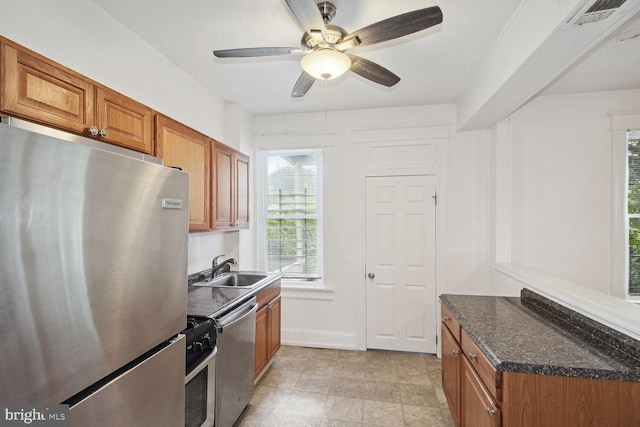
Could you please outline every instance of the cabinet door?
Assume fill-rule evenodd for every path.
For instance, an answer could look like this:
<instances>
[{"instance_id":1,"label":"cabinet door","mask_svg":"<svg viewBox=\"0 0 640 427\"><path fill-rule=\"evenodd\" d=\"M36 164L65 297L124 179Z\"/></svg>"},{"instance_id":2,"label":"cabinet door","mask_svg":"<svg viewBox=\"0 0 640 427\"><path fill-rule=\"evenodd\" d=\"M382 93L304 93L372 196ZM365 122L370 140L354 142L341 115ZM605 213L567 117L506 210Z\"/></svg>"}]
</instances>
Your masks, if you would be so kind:
<instances>
[{"instance_id":1,"label":"cabinet door","mask_svg":"<svg viewBox=\"0 0 640 427\"><path fill-rule=\"evenodd\" d=\"M269 359L273 358L273 357L280 348L281 344L281 297L279 296L272 300L269 304Z\"/></svg>"},{"instance_id":2,"label":"cabinet door","mask_svg":"<svg viewBox=\"0 0 640 427\"><path fill-rule=\"evenodd\" d=\"M269 333L268 316L268 307L264 306L257 311L256 316L256 340L255 353L254 374L254 378L256 378L260 375L262 370L266 367L269 359L269 352L268 337Z\"/></svg>"},{"instance_id":3,"label":"cabinet door","mask_svg":"<svg viewBox=\"0 0 640 427\"><path fill-rule=\"evenodd\" d=\"M235 222L236 226L240 228L249 228L249 157L237 151L234 156L235 162L235 185L233 190L235 198L234 210Z\"/></svg>"},{"instance_id":4,"label":"cabinet door","mask_svg":"<svg viewBox=\"0 0 640 427\"><path fill-rule=\"evenodd\" d=\"M442 387L456 425L460 426L460 399L461 397L460 384L461 362L462 354L460 346L444 323L442 323Z\"/></svg>"},{"instance_id":5,"label":"cabinet door","mask_svg":"<svg viewBox=\"0 0 640 427\"><path fill-rule=\"evenodd\" d=\"M233 203L233 158L234 150L222 144L215 142L213 149L213 163L214 167L213 178L213 183L212 228L217 229L231 228L234 222Z\"/></svg>"},{"instance_id":6,"label":"cabinet door","mask_svg":"<svg viewBox=\"0 0 640 427\"><path fill-rule=\"evenodd\" d=\"M205 231L209 229L210 198L210 150L211 142L206 136L165 116L158 115L156 122L157 133L156 142L156 151L158 156L163 158L165 165L179 167L190 174L189 225L189 231Z\"/></svg>"},{"instance_id":7,"label":"cabinet door","mask_svg":"<svg viewBox=\"0 0 640 427\"><path fill-rule=\"evenodd\" d=\"M110 89L97 87L96 99L97 129L106 131L105 141L149 154L153 154L153 114L150 108Z\"/></svg>"},{"instance_id":8,"label":"cabinet door","mask_svg":"<svg viewBox=\"0 0 640 427\"><path fill-rule=\"evenodd\" d=\"M30 54L3 43L1 47L1 73L2 87L0 95L0 109L7 113L24 118L77 133L84 133L94 122L95 88L93 84L72 71L39 56Z\"/></svg>"},{"instance_id":9,"label":"cabinet door","mask_svg":"<svg viewBox=\"0 0 640 427\"><path fill-rule=\"evenodd\" d=\"M464 427L499 427L501 424L501 415L500 410L470 363L466 357L462 357L462 402L461 417L461 425Z\"/></svg>"}]
</instances>

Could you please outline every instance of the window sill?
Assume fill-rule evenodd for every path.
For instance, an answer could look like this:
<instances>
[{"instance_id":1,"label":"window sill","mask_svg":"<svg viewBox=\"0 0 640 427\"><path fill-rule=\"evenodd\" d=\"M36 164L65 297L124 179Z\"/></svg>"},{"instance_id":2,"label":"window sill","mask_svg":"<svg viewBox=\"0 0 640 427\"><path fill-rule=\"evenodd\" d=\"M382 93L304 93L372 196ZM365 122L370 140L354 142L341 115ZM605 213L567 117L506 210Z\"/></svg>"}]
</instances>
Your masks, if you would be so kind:
<instances>
[{"instance_id":1,"label":"window sill","mask_svg":"<svg viewBox=\"0 0 640 427\"><path fill-rule=\"evenodd\" d=\"M296 299L324 300L329 301L334 301L334 288L323 287L323 282L318 282L311 284L299 281L288 281L282 280L281 285L281 294L283 298Z\"/></svg>"}]
</instances>

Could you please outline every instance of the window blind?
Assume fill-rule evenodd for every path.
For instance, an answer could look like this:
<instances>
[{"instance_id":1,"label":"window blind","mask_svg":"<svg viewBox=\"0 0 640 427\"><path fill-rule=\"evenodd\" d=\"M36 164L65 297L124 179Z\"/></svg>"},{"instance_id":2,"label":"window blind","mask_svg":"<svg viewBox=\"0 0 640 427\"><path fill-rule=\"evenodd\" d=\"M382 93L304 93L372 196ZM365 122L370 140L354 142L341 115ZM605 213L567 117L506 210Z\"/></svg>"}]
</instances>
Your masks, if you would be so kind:
<instances>
[{"instance_id":1,"label":"window blind","mask_svg":"<svg viewBox=\"0 0 640 427\"><path fill-rule=\"evenodd\" d=\"M322 276L322 184L322 149L300 149L298 150L265 150L259 152L258 173L259 181L259 263L260 269L271 273L278 272L284 273L284 278L310 281L319 280Z\"/></svg>"},{"instance_id":2,"label":"window blind","mask_svg":"<svg viewBox=\"0 0 640 427\"><path fill-rule=\"evenodd\" d=\"M640 296L640 130L627 131L627 212L628 238L627 242L628 246L628 287L627 291L629 296Z\"/></svg>"}]
</instances>

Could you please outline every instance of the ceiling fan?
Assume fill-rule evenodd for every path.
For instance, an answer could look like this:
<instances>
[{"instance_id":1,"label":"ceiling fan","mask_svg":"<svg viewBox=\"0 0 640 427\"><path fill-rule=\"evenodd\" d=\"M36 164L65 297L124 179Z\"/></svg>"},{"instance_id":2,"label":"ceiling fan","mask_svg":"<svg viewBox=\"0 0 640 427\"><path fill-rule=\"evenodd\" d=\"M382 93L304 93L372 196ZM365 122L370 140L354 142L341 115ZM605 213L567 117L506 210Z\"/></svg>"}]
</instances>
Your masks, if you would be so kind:
<instances>
[{"instance_id":1,"label":"ceiling fan","mask_svg":"<svg viewBox=\"0 0 640 427\"><path fill-rule=\"evenodd\" d=\"M429 28L442 22L443 16L440 8L435 6L404 13L375 23L348 34L343 28L328 24L336 14L336 6L327 0L317 3L313 0L285 0L288 6L305 31L301 41L301 47L264 47L217 50L213 52L217 58L278 56L283 55L302 55L301 64L303 71L294 86L291 96L296 98L304 96L313 85L317 79L326 80L335 78L349 70L371 81L388 87L395 86L401 78L380 65L358 56L345 53L349 49L370 45L405 36Z\"/></svg>"}]
</instances>

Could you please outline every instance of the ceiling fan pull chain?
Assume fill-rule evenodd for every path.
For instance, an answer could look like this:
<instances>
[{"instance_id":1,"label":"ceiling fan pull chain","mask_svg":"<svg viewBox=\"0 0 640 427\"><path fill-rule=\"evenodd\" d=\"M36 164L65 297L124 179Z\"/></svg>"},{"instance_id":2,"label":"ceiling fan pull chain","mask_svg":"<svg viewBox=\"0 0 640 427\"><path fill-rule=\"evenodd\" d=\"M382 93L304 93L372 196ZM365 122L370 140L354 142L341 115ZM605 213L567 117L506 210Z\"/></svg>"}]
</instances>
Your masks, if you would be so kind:
<instances>
[{"instance_id":1,"label":"ceiling fan pull chain","mask_svg":"<svg viewBox=\"0 0 640 427\"><path fill-rule=\"evenodd\" d=\"M325 115L325 124L328 123L328 81L326 80L321 80L324 93Z\"/></svg>"}]
</instances>

